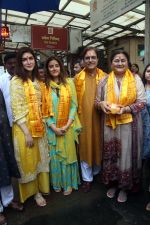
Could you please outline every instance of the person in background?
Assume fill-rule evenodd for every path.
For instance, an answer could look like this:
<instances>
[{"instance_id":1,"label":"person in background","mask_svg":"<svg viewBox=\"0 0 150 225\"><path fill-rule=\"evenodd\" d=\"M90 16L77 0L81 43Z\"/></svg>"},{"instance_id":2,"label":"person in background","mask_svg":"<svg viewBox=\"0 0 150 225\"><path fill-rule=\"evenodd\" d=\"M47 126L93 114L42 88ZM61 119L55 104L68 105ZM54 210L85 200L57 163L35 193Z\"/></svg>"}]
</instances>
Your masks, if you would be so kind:
<instances>
[{"instance_id":1,"label":"person in background","mask_svg":"<svg viewBox=\"0 0 150 225\"><path fill-rule=\"evenodd\" d=\"M143 123L143 146L142 157L144 160L144 167L148 165L149 167L150 157L150 64L148 64L145 68L143 74L143 82L145 87L146 95L146 106L141 112ZM146 209L148 211L150 211L150 201L148 204L147 202ZM150 192L150 185L149 183L148 191Z\"/></svg>"},{"instance_id":2,"label":"person in background","mask_svg":"<svg viewBox=\"0 0 150 225\"><path fill-rule=\"evenodd\" d=\"M14 159L14 164L15 166L14 153L12 139L12 133L11 129L12 125L12 113L10 103L10 89L9 91L10 85L10 81L12 77L13 77L15 72L16 58L16 53L14 52L10 52L5 55L4 60L4 64L6 72L1 75L0 77L0 81L1 101L1 112L3 113L0 113L2 126L1 133L1 146L2 154L6 151L6 155L1 155L3 156L1 158L1 163L5 162L5 163L1 165L9 165L9 167L8 172L6 169L6 172L10 175L8 176L9 180L9 185L6 187L6 191L4 187L3 188L3 192L6 194L4 195L1 192L1 196L3 195L3 206L8 205L4 203L7 203L11 198L11 203L9 206L16 210L21 211L23 210L23 205L18 202L14 200L14 192L12 184L10 180L11 174L9 170L10 170L11 166L10 162L12 163ZM4 175L4 169L5 171L4 167L1 171L2 171L3 175ZM7 124L7 116L9 120L8 119L9 124ZM3 97L5 102L4 104L3 102ZM1 204L1 208L3 211L3 208ZM6 133L7 131L7 135L3 135ZM18 177L18 174L17 176L15 175L14 177ZM6 182L8 183L8 181L6 178ZM6 113L5 110L5 106L6 108ZM3 185L3 183L0 184ZM10 149L9 147L10 144ZM12 157L12 162L11 160ZM13 168L13 163L12 166ZM4 180L4 176L3 177ZM9 198L10 195L10 199Z\"/></svg>"},{"instance_id":3,"label":"person in background","mask_svg":"<svg viewBox=\"0 0 150 225\"><path fill-rule=\"evenodd\" d=\"M40 83L38 73L38 69L35 55L32 49L28 47L23 47L18 50L16 65L16 74L11 80L10 89L11 103L13 119L13 133L14 149L17 162L20 171L21 177L19 180L19 189L21 202L24 203L29 196L34 196L37 205L41 207L46 205L46 201L42 194L42 193L49 194L49 168L48 145L45 133L45 128L42 120L41 109L41 102L42 100Z\"/></svg>"},{"instance_id":4,"label":"person in background","mask_svg":"<svg viewBox=\"0 0 150 225\"><path fill-rule=\"evenodd\" d=\"M72 79L68 78L65 72L64 67L60 59L55 56L52 56L47 59L45 66L46 70L46 81L47 87L49 91L49 96L48 107L51 113L50 117L46 119L47 129L47 133L48 141L50 148L50 167L51 183L55 192L59 192L63 191L63 195L67 195L71 194L73 189L77 190L80 182L79 176L79 172L77 159L75 142L78 142L78 134L80 133L81 127L77 114L77 101L75 88Z\"/></svg>"},{"instance_id":5,"label":"person in background","mask_svg":"<svg viewBox=\"0 0 150 225\"><path fill-rule=\"evenodd\" d=\"M111 198L115 197L115 193L119 191L117 199L118 202L127 202L127 192L138 186L140 181L141 173L142 162L141 158L142 140L142 127L141 110L145 107L146 99L144 87L140 77L137 74L133 75L128 68L129 61L129 57L127 53L123 50L119 50L113 52L111 56L111 64L112 72L107 76L101 80L98 86L98 90L95 105L99 109L101 114L103 113L103 125L101 130L104 134L103 152L102 175L103 183L108 186L107 197Z\"/></svg>"},{"instance_id":6,"label":"person in background","mask_svg":"<svg viewBox=\"0 0 150 225\"><path fill-rule=\"evenodd\" d=\"M149 158L150 156L150 64L148 64L145 68L143 74L143 82L145 87L146 97L146 107L141 111L143 123L143 148L142 155L143 159Z\"/></svg>"},{"instance_id":7,"label":"person in background","mask_svg":"<svg viewBox=\"0 0 150 225\"><path fill-rule=\"evenodd\" d=\"M38 65L39 79L40 80L44 82L45 81L45 77L44 64L43 62L40 62Z\"/></svg>"},{"instance_id":8,"label":"person in background","mask_svg":"<svg viewBox=\"0 0 150 225\"><path fill-rule=\"evenodd\" d=\"M100 171L101 161L101 144L100 137L101 133L100 126L100 116L98 110L94 106L94 102L96 94L97 86L99 82L105 75L103 71L97 68L98 62L98 54L97 50L93 47L86 47L83 52L83 59L85 68L79 73L75 76L74 80L77 93L78 105L78 113L81 124L83 128L79 137L79 152L81 168L81 172L83 181L82 187L84 192L88 192L91 188L91 184L93 180L93 175L97 175Z\"/></svg>"},{"instance_id":9,"label":"person in background","mask_svg":"<svg viewBox=\"0 0 150 225\"><path fill-rule=\"evenodd\" d=\"M14 198L14 194L11 182L11 177L20 178L20 174L17 165L14 155L13 143L12 142L11 129L9 123L4 100L2 93L0 89L0 224L4 225L8 225L6 219L3 214L4 208L6 207L10 207L16 210L21 211L23 210L23 206L13 200Z\"/></svg>"},{"instance_id":10,"label":"person in background","mask_svg":"<svg viewBox=\"0 0 150 225\"><path fill-rule=\"evenodd\" d=\"M15 71L16 59L16 53L14 52L9 52L11 53L7 53L4 58L4 64L6 72L0 76L0 88L3 94L6 106L7 112L8 117L11 128L12 126L12 115L10 103L10 81L14 75Z\"/></svg>"},{"instance_id":11,"label":"person in background","mask_svg":"<svg viewBox=\"0 0 150 225\"><path fill-rule=\"evenodd\" d=\"M74 73L75 75L79 73L84 67L83 64L83 60L81 59L79 59L75 61L74 66Z\"/></svg>"},{"instance_id":12,"label":"person in background","mask_svg":"<svg viewBox=\"0 0 150 225\"><path fill-rule=\"evenodd\" d=\"M140 76L141 78L141 75L139 71L139 67L138 64L134 63L135 64L131 64L131 69L130 67L131 72L135 75L136 74Z\"/></svg>"}]
</instances>

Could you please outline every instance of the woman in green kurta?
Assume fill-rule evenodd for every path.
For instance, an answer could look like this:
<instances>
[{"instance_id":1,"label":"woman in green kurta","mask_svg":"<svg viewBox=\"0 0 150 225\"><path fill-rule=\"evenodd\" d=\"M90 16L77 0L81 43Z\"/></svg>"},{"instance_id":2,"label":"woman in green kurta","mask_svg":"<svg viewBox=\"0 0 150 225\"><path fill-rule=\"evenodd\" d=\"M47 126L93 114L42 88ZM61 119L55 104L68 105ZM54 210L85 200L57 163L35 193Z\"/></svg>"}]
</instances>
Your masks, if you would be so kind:
<instances>
[{"instance_id":1,"label":"woman in green kurta","mask_svg":"<svg viewBox=\"0 0 150 225\"><path fill-rule=\"evenodd\" d=\"M64 69L62 63L57 57L53 57L53 56L47 59L46 66L46 83L49 89L50 98L52 110L51 108L52 113L50 117L45 119L47 126L47 135L50 148L50 159L51 183L55 191L60 192L63 188L63 194L66 195L71 194L73 188L77 191L79 182L79 174L77 158L76 154L76 150L75 141L78 141L78 135L81 129L81 126L77 116L77 102L75 89L74 84L72 80L68 78L66 80Z\"/></svg>"}]
</instances>

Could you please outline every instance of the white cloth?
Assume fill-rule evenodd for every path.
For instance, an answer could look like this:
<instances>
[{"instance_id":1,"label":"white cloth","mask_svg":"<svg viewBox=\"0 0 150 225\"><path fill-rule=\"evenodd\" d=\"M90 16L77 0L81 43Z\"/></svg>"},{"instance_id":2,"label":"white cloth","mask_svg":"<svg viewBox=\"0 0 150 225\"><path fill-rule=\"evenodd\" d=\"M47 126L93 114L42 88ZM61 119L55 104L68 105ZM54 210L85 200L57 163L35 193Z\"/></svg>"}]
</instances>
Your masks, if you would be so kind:
<instances>
[{"instance_id":1,"label":"white cloth","mask_svg":"<svg viewBox=\"0 0 150 225\"><path fill-rule=\"evenodd\" d=\"M7 72L3 73L0 77L0 88L3 94L6 106L7 113L9 121L10 126L12 127L12 112L10 104L10 83L11 75Z\"/></svg>"},{"instance_id":2,"label":"white cloth","mask_svg":"<svg viewBox=\"0 0 150 225\"><path fill-rule=\"evenodd\" d=\"M14 197L14 193L13 190L12 185L8 185L10 186L1 187L0 190L1 199L0 202L0 213L3 212L3 206L6 207L11 203Z\"/></svg>"},{"instance_id":3,"label":"white cloth","mask_svg":"<svg viewBox=\"0 0 150 225\"><path fill-rule=\"evenodd\" d=\"M84 161L82 161L80 162L81 168L81 172L83 181L92 182L93 180L93 176L98 174L99 173L101 168L100 167L100 166L95 165L91 167Z\"/></svg>"}]
</instances>

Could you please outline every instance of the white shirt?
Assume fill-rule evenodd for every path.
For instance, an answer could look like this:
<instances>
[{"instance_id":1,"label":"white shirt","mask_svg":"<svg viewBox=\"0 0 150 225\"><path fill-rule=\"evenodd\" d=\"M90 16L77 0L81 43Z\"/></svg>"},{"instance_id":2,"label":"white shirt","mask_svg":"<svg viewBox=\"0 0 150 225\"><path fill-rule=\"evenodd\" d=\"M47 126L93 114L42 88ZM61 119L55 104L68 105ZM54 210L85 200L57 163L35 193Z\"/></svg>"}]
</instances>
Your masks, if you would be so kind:
<instances>
[{"instance_id":1,"label":"white shirt","mask_svg":"<svg viewBox=\"0 0 150 225\"><path fill-rule=\"evenodd\" d=\"M0 77L0 88L3 94L6 106L7 113L10 125L12 128L12 112L10 104L10 85L11 75L7 72L3 73Z\"/></svg>"}]
</instances>

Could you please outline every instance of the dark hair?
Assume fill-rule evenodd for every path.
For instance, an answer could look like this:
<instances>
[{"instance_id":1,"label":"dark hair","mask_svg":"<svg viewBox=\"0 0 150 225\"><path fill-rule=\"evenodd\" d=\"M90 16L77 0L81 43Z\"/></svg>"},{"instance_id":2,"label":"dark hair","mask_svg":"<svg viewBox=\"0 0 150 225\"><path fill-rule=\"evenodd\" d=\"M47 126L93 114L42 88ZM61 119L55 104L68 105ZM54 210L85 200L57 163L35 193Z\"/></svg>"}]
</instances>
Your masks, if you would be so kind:
<instances>
[{"instance_id":1,"label":"dark hair","mask_svg":"<svg viewBox=\"0 0 150 225\"><path fill-rule=\"evenodd\" d=\"M58 63L60 67L60 71L59 82L60 83L66 84L66 79L67 75L63 64L61 60L56 56L51 56L46 60L45 67L45 82L48 87L49 85L49 83L52 79L53 81L53 78L49 72L48 67L49 62L54 61L52 60L56 60Z\"/></svg>"},{"instance_id":2,"label":"dark hair","mask_svg":"<svg viewBox=\"0 0 150 225\"><path fill-rule=\"evenodd\" d=\"M112 51L110 58L111 64L113 60L116 55L121 54L125 55L126 59L127 57L128 66L130 64L130 60L129 56L127 52L121 49L117 50Z\"/></svg>"},{"instance_id":3,"label":"dark hair","mask_svg":"<svg viewBox=\"0 0 150 225\"><path fill-rule=\"evenodd\" d=\"M28 78L28 71L25 70L22 63L22 57L24 53L28 53L32 54L32 55L34 58L35 62L35 66L32 72L32 80L34 80L34 78L40 79L38 77L38 68L35 54L33 50L31 48L27 47L23 47L19 49L17 53L16 70L16 75L22 79L24 81L26 81Z\"/></svg>"},{"instance_id":4,"label":"dark hair","mask_svg":"<svg viewBox=\"0 0 150 225\"><path fill-rule=\"evenodd\" d=\"M138 64L134 63L130 65L132 66L130 67L135 66L138 70L139 73L139 68Z\"/></svg>"},{"instance_id":5,"label":"dark hair","mask_svg":"<svg viewBox=\"0 0 150 225\"><path fill-rule=\"evenodd\" d=\"M146 66L144 70L142 80L144 85L146 85L147 81L145 77L145 74L148 67L150 67L150 63L147 65Z\"/></svg>"},{"instance_id":6,"label":"dark hair","mask_svg":"<svg viewBox=\"0 0 150 225\"><path fill-rule=\"evenodd\" d=\"M38 69L44 69L44 62L39 62L38 65Z\"/></svg>"},{"instance_id":7,"label":"dark hair","mask_svg":"<svg viewBox=\"0 0 150 225\"><path fill-rule=\"evenodd\" d=\"M98 59L98 52L96 48L91 46L89 47L84 48L82 55L83 60L87 52L93 50L96 54Z\"/></svg>"},{"instance_id":8,"label":"dark hair","mask_svg":"<svg viewBox=\"0 0 150 225\"><path fill-rule=\"evenodd\" d=\"M13 59L16 58L16 52L9 52L11 53L7 53L4 58L4 64L6 64L9 59Z\"/></svg>"},{"instance_id":9,"label":"dark hair","mask_svg":"<svg viewBox=\"0 0 150 225\"><path fill-rule=\"evenodd\" d=\"M79 58L74 62L74 66L75 64L79 64L80 66L80 64L82 60L83 59L79 59Z\"/></svg>"}]
</instances>

